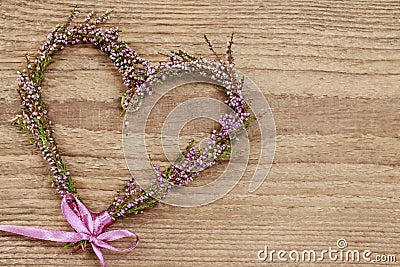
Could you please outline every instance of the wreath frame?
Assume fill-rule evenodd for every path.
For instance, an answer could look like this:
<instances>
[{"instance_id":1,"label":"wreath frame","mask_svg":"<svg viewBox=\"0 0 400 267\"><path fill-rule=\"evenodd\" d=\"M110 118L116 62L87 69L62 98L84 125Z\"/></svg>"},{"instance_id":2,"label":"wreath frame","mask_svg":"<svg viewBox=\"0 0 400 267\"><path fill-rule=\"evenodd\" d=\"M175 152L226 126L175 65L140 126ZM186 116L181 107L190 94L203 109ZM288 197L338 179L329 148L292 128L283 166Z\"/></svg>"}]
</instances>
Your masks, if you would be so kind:
<instances>
[{"instance_id":1,"label":"wreath frame","mask_svg":"<svg viewBox=\"0 0 400 267\"><path fill-rule=\"evenodd\" d=\"M147 85L156 82L157 74L167 69L179 69L183 71L188 68L196 68L199 72L204 73L225 84L225 91L228 98L224 101L235 113L222 115L220 119L221 128L211 133L211 145L199 151L195 149L194 142L189 143L186 148L179 157L179 163L175 162L162 171L158 165L154 164L154 169L156 176L151 186L146 189L140 187L133 175L122 189L118 191L106 211L115 221L126 216L140 213L155 206L168 192L175 185L182 186L189 183L204 170L229 157L231 152L231 137L249 126L250 122L254 117L249 112L249 106L242 92L243 82L234 71L235 65L233 51L233 34L227 43L225 60L221 59L214 49L208 38L204 36L207 43L215 58L210 60L192 55L182 50L173 51L167 56L167 60L154 67L148 61L139 56L126 42L119 40L119 28L109 27L104 29L98 26L108 20L112 11L107 11L104 15L98 16L92 11L88 14L83 22L73 25L75 19L79 13L76 5L64 25L59 25L50 33L34 58L27 54L26 58L27 64L26 68L18 71L19 81L18 91L21 102L21 113L11 122L30 134L33 142L39 149L43 157L50 166L49 176L58 194L63 197L70 194L81 200L70 173L62 159L54 135L54 130L43 97L42 83L46 69L54 61L53 55L69 46L80 44L91 44L109 57L122 77L123 83L128 89L121 96L122 114L139 105L145 94L151 94L151 90ZM73 243L82 248L89 244L89 239ZM188 171L189 165L193 167Z\"/></svg>"}]
</instances>

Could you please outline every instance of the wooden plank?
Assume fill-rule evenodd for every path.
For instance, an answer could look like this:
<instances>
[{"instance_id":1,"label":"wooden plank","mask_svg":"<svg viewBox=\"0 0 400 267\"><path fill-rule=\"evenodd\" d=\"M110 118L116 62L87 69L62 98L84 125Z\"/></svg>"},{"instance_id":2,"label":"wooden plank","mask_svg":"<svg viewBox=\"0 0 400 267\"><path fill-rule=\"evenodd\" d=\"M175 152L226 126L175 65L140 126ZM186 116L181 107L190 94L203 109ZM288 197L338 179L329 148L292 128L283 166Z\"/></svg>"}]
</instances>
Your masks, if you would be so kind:
<instances>
[{"instance_id":1,"label":"wooden plank","mask_svg":"<svg viewBox=\"0 0 400 267\"><path fill-rule=\"evenodd\" d=\"M28 136L8 123L19 110L16 70L23 67L25 51L35 52L55 25L64 22L74 3L78 3L83 14L93 9L99 13L109 9L115 10L110 23L123 30L122 36L141 55L156 64L163 57L159 54L179 48L207 57L211 57L202 35L207 34L221 54L230 32L235 32L237 67L257 84L269 102L276 122L277 146L274 162L269 175L258 191L248 194L248 187L258 160L259 132L254 126L249 132L251 143L250 163L243 178L231 192L216 202L197 208L179 208L163 204L143 214L121 220L111 229L131 229L141 236L142 242L134 252L122 255L104 251L108 266L234 266L281 265L280 261L259 262L256 253L267 245L271 249L321 250L336 247L336 241L342 237L348 241L348 249L372 250L373 256L394 254L400 262L399 222L400 130L400 3L396 0L334 1L328 0L264 1L254 0L232 1L119 1L114 3L94 1L25 1L3 0L1 4L0 25L0 139L0 224L27 225L62 230L71 229L59 210L60 200L51 187L47 175L48 168L36 149L30 144ZM115 192L129 176L122 151L119 97L124 88L121 79L105 56L88 45L67 49L56 56L56 62L49 67L43 87L61 152L87 205L95 212L107 207ZM60 244L35 240L0 232L0 266L100 266L94 253L71 254ZM164 97L148 121L146 144L151 157L163 165L167 164L160 145L160 132L165 116L176 104L194 97L206 96L224 99L221 91L213 86L197 85L190 88L181 87ZM183 144L193 138L200 140L215 124L206 120L198 120L187 125L180 135ZM224 163L204 173L194 185L213 180L228 166ZM288 262L293 266L318 266L322 263ZM332 266L343 262L325 259L324 264ZM377 267L389 264L376 262Z\"/></svg>"}]
</instances>

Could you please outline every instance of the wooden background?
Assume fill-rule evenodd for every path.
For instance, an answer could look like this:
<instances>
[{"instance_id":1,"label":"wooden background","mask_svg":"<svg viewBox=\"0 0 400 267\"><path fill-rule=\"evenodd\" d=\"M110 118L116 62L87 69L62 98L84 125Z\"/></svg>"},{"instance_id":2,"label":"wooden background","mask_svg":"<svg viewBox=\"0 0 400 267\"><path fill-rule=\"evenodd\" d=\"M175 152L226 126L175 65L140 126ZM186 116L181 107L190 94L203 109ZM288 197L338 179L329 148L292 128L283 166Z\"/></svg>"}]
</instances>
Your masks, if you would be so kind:
<instances>
[{"instance_id":1,"label":"wooden background","mask_svg":"<svg viewBox=\"0 0 400 267\"><path fill-rule=\"evenodd\" d=\"M141 235L142 242L134 252L121 254L104 251L108 266L247 266L279 265L275 263L257 261L257 251L268 245L270 249L334 249L339 238L347 239L348 249L371 250L376 254L395 254L400 262L400 182L400 4L399 0L363 1L277 1L177 1L26 1L2 0L0 20L0 224L28 225L63 230L71 229L59 210L60 199L50 185L47 175L48 168L25 134L7 122L19 112L16 69L24 67L24 55L27 50L35 53L55 24L64 22L74 3L78 3L83 16L92 9L99 12L114 8L111 24L123 30L122 36L139 54L155 63L163 58L159 54L179 47L200 55L211 56L202 37L205 32L222 54L230 32L236 32L236 47L237 67L252 79L262 89L274 113L277 133L277 149L271 172L260 189L251 195L247 190L257 154L252 151L252 162L238 186L222 199L203 207L189 209L162 205L143 214L119 221L112 229L129 229ZM122 186L129 175L123 157L121 139L122 120L119 116L119 98L124 87L111 62L97 50L85 45L64 50L49 69L43 86L51 117L55 123L56 137L65 160L87 205L96 212L107 207L116 189ZM0 266L100 266L93 252L73 255L59 243L40 241L0 232ZM198 95L221 96L221 92L213 87L191 91L179 89L158 106L161 114L168 111L169 104ZM182 134L183 139L213 127L209 120L187 125ZM198 179L214 179L226 166L221 164ZM153 127L148 127L148 132L157 138L160 117L153 116ZM155 159L162 161L163 157L155 144L150 142L148 146ZM252 147L257 148L257 131L251 131ZM324 260L326 265L346 264ZM309 262L291 264L309 266Z\"/></svg>"}]
</instances>

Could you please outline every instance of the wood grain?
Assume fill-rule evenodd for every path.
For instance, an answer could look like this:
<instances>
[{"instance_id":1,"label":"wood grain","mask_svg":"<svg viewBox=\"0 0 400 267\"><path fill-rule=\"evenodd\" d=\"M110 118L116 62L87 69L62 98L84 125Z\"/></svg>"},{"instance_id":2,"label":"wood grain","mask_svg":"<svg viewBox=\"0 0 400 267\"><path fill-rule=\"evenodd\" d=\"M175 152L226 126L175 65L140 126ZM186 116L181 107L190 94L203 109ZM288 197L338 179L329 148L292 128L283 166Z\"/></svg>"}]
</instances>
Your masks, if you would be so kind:
<instances>
[{"instance_id":1,"label":"wood grain","mask_svg":"<svg viewBox=\"0 0 400 267\"><path fill-rule=\"evenodd\" d=\"M16 70L24 66L24 54L28 51L35 52L55 25L64 22L74 3L78 3L82 12L116 10L110 24L119 26L123 37L139 54L155 63L163 58L160 54L178 48L209 57L211 56L202 36L207 34L221 54L230 32L235 32L237 67L258 85L268 100L275 118L277 134L277 148L271 172L259 190L252 194L247 191L258 157L259 131L250 129L251 151L250 163L242 180L228 195L209 205L190 209L162 205L141 215L121 220L111 228L132 229L144 240L134 252L122 255L104 251L108 266L279 266L283 262L259 262L256 253L267 245L271 249L321 250L336 246L337 239L346 238L350 249L371 250L375 254L395 254L400 261L400 18L400 2L396 0L333 1L327 0L261 1L257 0L229 1L78 1L26 1L2 0L0 6L0 139L0 224L28 225L63 230L70 229L59 209L60 199L49 185L46 165L25 134L8 123L19 111ZM67 49L58 55L48 71L43 87L62 154L87 205L96 212L107 207L117 188L122 186L129 175L122 152L119 96L124 89L120 78L107 58L89 45ZM61 244L35 240L0 232L0 266L100 266L93 253L70 254ZM211 87L199 88L190 92L178 89L158 106L158 113L162 114L178 101L201 95L221 97L221 92ZM165 159L158 145L163 117L154 115L147 128L149 153L162 164ZM184 141L213 125L208 121L200 121L185 128L181 135ZM322 263L288 262L290 266L349 265L343 262L326 260ZM202 175L199 179L212 180L226 168L224 163ZM374 263L378 266L395 266L399 263ZM359 265L372 265L361 261Z\"/></svg>"}]
</instances>

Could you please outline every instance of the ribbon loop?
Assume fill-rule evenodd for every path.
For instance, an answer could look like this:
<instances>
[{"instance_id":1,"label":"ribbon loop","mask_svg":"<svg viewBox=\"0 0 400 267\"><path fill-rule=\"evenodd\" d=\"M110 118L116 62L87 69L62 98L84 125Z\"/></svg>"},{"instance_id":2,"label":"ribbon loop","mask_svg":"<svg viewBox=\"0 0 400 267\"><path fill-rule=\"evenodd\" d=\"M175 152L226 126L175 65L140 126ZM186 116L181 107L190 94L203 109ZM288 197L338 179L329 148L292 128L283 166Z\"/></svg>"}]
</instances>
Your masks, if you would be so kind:
<instances>
[{"instance_id":1,"label":"ribbon loop","mask_svg":"<svg viewBox=\"0 0 400 267\"><path fill-rule=\"evenodd\" d=\"M72 232L53 230L42 229L24 226L0 225L0 231L8 232L20 235L38 239L59 242L76 242L84 240L88 240L91 244L96 255L99 259L103 267L107 267L102 253L99 247L121 253L125 253L134 250L140 241L139 237L136 233L125 230L113 230L105 232L106 228L114 223L115 221L106 210L100 213L91 213L83 203L72 194L68 194L63 197L61 204L61 208L64 216L68 222L76 232ZM129 248L121 250L116 248L108 243L126 237L134 237L137 239Z\"/></svg>"}]
</instances>

